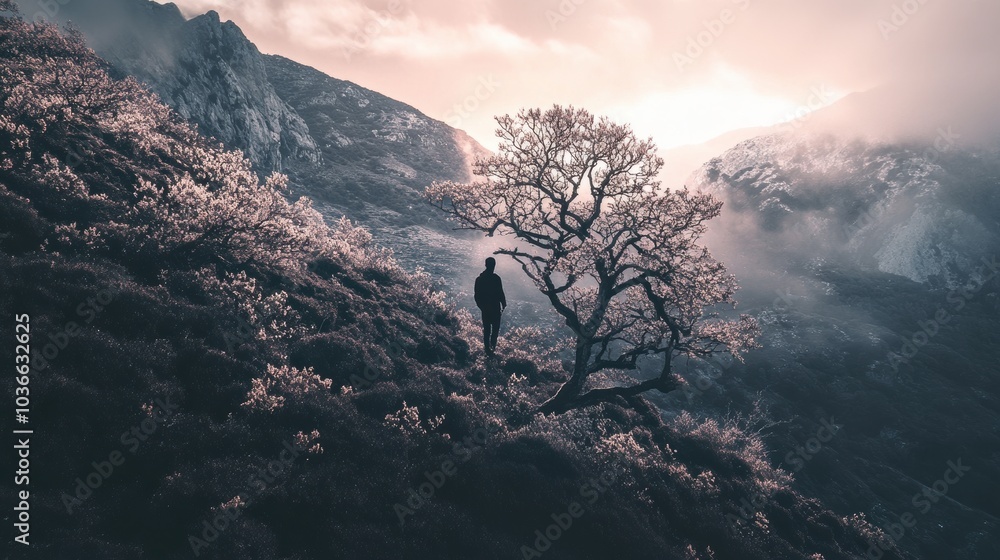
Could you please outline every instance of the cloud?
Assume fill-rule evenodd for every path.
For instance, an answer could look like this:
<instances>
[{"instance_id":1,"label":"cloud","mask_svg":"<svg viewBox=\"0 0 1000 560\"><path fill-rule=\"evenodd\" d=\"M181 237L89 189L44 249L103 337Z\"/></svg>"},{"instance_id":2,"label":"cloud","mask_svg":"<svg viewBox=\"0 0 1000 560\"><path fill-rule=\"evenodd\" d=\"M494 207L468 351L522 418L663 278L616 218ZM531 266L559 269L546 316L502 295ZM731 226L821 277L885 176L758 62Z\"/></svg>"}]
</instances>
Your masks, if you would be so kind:
<instances>
[{"instance_id":1,"label":"cloud","mask_svg":"<svg viewBox=\"0 0 1000 560\"><path fill-rule=\"evenodd\" d=\"M861 91L889 83L947 84L964 92L1000 90L996 61L1000 52L1000 35L993 29L1000 18L1000 2L981 0L562 0L343 0L319 2L314 0L180 0L176 2L187 16L213 9L236 22L264 52L279 53L412 104L438 119L471 94L481 77L491 75L504 85L488 99L480 100L477 111L463 119L463 126L482 142L489 143L495 114L512 112L523 106L573 102L599 113L622 112L622 107L651 107L649 100L664 99L653 120L688 123L684 99L699 95L714 96L727 81L719 76L738 75L731 99L718 98L719 114L732 121L732 128L767 124L740 115L775 114L774 121L805 103L817 86L839 92ZM655 132L659 142L669 145L696 141L720 126L711 118L712 124L703 130L663 128Z\"/></svg>"}]
</instances>

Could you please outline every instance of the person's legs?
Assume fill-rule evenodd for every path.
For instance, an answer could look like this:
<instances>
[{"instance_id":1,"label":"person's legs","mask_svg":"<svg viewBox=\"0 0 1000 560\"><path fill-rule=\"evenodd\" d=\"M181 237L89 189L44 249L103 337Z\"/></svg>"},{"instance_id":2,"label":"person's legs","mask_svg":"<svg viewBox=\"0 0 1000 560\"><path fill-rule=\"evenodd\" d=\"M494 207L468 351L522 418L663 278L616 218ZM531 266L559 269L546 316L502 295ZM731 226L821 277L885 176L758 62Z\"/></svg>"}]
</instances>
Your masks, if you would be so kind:
<instances>
[{"instance_id":1,"label":"person's legs","mask_svg":"<svg viewBox=\"0 0 1000 560\"><path fill-rule=\"evenodd\" d=\"M491 351L495 351L497 345L500 325L501 315L498 311L492 318L490 347Z\"/></svg>"},{"instance_id":2,"label":"person's legs","mask_svg":"<svg viewBox=\"0 0 1000 560\"><path fill-rule=\"evenodd\" d=\"M488 310L482 309L484 351L490 356L495 348L498 335L499 325L499 311Z\"/></svg>"},{"instance_id":3,"label":"person's legs","mask_svg":"<svg viewBox=\"0 0 1000 560\"><path fill-rule=\"evenodd\" d=\"M491 353L490 341L491 339L491 331L492 323L490 319L490 314L485 308L482 312L483 336L484 350L487 355Z\"/></svg>"}]
</instances>

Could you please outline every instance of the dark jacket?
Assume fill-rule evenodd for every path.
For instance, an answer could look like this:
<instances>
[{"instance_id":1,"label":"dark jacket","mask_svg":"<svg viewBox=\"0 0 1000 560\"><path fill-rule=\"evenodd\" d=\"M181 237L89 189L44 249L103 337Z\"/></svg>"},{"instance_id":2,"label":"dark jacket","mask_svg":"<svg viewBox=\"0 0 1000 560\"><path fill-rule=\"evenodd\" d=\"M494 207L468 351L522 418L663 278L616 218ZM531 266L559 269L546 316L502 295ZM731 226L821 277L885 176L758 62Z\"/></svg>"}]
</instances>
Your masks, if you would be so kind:
<instances>
[{"instance_id":1,"label":"dark jacket","mask_svg":"<svg viewBox=\"0 0 1000 560\"><path fill-rule=\"evenodd\" d=\"M488 271L484 271L476 278L474 296L476 304L479 308L485 311L498 311L501 306L506 307L506 300L502 285L501 278L495 273Z\"/></svg>"}]
</instances>

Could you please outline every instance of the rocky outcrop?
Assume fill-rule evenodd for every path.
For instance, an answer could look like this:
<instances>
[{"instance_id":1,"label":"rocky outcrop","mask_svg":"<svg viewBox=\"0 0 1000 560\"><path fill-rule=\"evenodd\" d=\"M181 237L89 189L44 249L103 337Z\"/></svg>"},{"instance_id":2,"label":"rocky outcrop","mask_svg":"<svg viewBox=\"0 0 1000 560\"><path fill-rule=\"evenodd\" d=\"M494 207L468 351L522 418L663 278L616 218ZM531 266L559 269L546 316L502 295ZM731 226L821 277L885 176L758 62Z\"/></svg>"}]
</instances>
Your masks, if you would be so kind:
<instances>
[{"instance_id":1,"label":"rocky outcrop","mask_svg":"<svg viewBox=\"0 0 1000 560\"><path fill-rule=\"evenodd\" d=\"M82 0L67 3L61 15L79 25L99 55L109 62L117 74L133 76L144 82L183 117L197 123L202 132L223 142L227 147L241 149L260 170L283 169L288 161L318 161L320 154L305 122L278 97L270 83L261 54L233 22L222 22L214 10L186 21L175 5L133 0Z\"/></svg>"},{"instance_id":2,"label":"rocky outcrop","mask_svg":"<svg viewBox=\"0 0 1000 560\"><path fill-rule=\"evenodd\" d=\"M202 132L223 142L227 147L241 149L260 171L281 170L289 175L295 193L312 197L332 216L348 214L351 218L378 222L369 224L376 228L430 223L444 224L439 215L431 213L419 196L424 187L436 180L469 180L473 158L488 153L473 138L398 101L282 57L263 55L232 21L222 22L214 10L187 21L175 5L138 0L75 0L59 8L58 18L77 23L99 55L108 61L117 75L132 75L143 81L180 115L197 124Z\"/></svg>"}]
</instances>

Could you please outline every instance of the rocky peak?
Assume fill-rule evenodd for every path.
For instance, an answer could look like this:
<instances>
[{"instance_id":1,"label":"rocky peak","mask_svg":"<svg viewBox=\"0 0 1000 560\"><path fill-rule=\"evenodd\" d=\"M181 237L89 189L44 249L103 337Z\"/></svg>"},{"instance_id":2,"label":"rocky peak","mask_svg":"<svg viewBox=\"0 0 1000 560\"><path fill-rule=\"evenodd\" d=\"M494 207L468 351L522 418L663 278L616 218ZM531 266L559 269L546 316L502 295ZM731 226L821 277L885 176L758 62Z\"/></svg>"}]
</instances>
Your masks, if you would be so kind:
<instances>
[{"instance_id":1,"label":"rocky peak","mask_svg":"<svg viewBox=\"0 0 1000 560\"><path fill-rule=\"evenodd\" d=\"M305 122L277 96L268 78L262 55L233 22L223 22L215 10L185 21L176 5L134 0L74 0L60 9L57 18L72 21L80 27L97 53L110 63L117 74L134 76L145 83L181 115L197 124L204 134L215 137L229 147L241 149L260 170L283 169L289 160L319 161L320 154Z\"/></svg>"}]
</instances>

